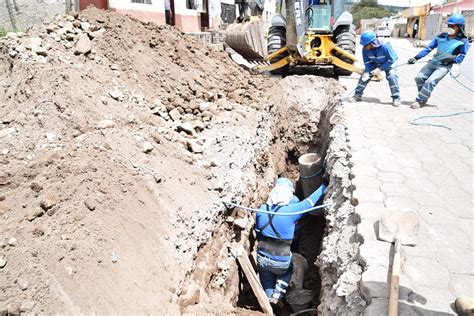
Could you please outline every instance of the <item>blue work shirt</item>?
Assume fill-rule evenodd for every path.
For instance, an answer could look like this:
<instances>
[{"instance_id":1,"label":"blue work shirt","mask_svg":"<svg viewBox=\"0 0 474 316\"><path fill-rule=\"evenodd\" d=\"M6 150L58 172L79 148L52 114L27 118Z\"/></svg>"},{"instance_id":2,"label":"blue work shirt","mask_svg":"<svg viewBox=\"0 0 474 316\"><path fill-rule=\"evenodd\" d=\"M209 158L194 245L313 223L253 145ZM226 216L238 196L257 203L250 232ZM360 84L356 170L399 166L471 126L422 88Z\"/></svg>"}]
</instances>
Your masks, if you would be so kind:
<instances>
[{"instance_id":1,"label":"blue work shirt","mask_svg":"<svg viewBox=\"0 0 474 316\"><path fill-rule=\"evenodd\" d=\"M460 32L453 39L449 39L448 33L442 33L436 37L421 51L414 58L418 60L422 58L429 54L432 50L438 47L438 51L435 55L432 61L437 62L436 55L441 55L440 61L446 58L452 58L452 63L461 63L463 60L469 49L469 43L466 37ZM451 42L451 45L446 45L440 46L438 42L443 43L447 41Z\"/></svg>"},{"instance_id":2,"label":"blue work shirt","mask_svg":"<svg viewBox=\"0 0 474 316\"><path fill-rule=\"evenodd\" d=\"M307 198L298 203L294 196L288 205L276 205L268 206L265 204L260 207L260 210L268 211L275 211L278 207L278 213L297 213L312 208L322 197L326 188L326 185L321 185L318 189ZM284 216L275 215L272 221L275 228L280 236L282 240L292 240L294 236L295 226L298 220L302 218L306 213L299 214ZM255 228L257 232L257 239L261 235L278 240L278 237L272 229L271 225L267 225L269 218L269 214L257 212L256 217L256 223ZM279 256L275 256L265 253L260 250L256 250L259 252L270 258L280 261L285 261L288 257ZM265 226L266 226L262 231L261 228Z\"/></svg>"},{"instance_id":3,"label":"blue work shirt","mask_svg":"<svg viewBox=\"0 0 474 316\"><path fill-rule=\"evenodd\" d=\"M398 58L390 43L385 43L380 40L376 40L380 42L380 46L373 48L375 49L367 50L363 49L362 53L363 55L364 64L365 68L365 72L370 72L377 68L378 68L382 71L386 71L390 69L392 65Z\"/></svg>"}]
</instances>

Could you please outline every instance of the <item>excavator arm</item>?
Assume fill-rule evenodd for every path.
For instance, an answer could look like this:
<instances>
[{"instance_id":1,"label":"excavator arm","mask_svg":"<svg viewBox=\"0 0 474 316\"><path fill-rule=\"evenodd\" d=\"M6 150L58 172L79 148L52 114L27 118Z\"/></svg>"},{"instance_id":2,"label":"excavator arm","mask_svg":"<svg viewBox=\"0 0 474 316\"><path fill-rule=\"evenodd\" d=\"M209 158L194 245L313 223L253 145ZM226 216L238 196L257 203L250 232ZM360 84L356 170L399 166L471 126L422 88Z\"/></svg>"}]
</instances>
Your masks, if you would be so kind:
<instances>
[{"instance_id":1,"label":"excavator arm","mask_svg":"<svg viewBox=\"0 0 474 316\"><path fill-rule=\"evenodd\" d=\"M264 9L264 4L265 4L264 0L236 0L236 4L238 8L239 14L237 21L239 23L247 21L252 17L257 17L255 16L261 17L263 13Z\"/></svg>"},{"instance_id":2,"label":"excavator arm","mask_svg":"<svg viewBox=\"0 0 474 316\"><path fill-rule=\"evenodd\" d=\"M228 26L226 32L226 42L229 46L246 59L255 60L264 60L266 53L266 49L263 22L261 18L264 8L264 0L237 0L236 2L239 12L239 16L236 20L236 22Z\"/></svg>"}]
</instances>

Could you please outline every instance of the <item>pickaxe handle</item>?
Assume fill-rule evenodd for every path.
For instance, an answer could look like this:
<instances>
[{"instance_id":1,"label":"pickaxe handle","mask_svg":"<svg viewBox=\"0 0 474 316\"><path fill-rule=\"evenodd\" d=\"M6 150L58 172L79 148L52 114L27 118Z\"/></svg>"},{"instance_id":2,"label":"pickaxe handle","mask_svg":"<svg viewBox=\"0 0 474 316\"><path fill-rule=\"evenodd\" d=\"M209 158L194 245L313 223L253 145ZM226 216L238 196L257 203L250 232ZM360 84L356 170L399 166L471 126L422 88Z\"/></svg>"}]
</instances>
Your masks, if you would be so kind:
<instances>
[{"instance_id":1,"label":"pickaxe handle","mask_svg":"<svg viewBox=\"0 0 474 316\"><path fill-rule=\"evenodd\" d=\"M397 238L395 241L395 251L393 256L392 271L390 284L389 305L388 312L388 316L398 316L398 311L399 289L399 281L401 266L401 247L400 240Z\"/></svg>"}]
</instances>

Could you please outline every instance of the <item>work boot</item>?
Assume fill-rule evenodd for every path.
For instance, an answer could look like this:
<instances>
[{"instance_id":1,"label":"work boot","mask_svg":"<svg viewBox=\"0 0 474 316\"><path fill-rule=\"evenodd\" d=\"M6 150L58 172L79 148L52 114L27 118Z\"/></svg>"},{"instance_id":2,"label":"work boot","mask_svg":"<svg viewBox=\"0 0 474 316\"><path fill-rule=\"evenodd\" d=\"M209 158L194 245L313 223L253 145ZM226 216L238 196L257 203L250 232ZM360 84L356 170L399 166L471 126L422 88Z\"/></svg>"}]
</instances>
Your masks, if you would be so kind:
<instances>
[{"instance_id":1,"label":"work boot","mask_svg":"<svg viewBox=\"0 0 474 316\"><path fill-rule=\"evenodd\" d=\"M392 103L392 106L395 107L399 107L401 104L400 100L398 100L394 99Z\"/></svg>"},{"instance_id":2,"label":"work boot","mask_svg":"<svg viewBox=\"0 0 474 316\"><path fill-rule=\"evenodd\" d=\"M271 297L269 300L270 304L275 306L279 308L282 308L284 304L283 304L282 300L275 297Z\"/></svg>"},{"instance_id":3,"label":"work boot","mask_svg":"<svg viewBox=\"0 0 474 316\"><path fill-rule=\"evenodd\" d=\"M361 96L357 96L355 95L348 99L349 102L354 103L362 101L362 97Z\"/></svg>"},{"instance_id":4,"label":"work boot","mask_svg":"<svg viewBox=\"0 0 474 316\"><path fill-rule=\"evenodd\" d=\"M417 101L416 101L412 103L410 107L412 108L410 109L418 109L424 106L424 104L420 103Z\"/></svg>"},{"instance_id":5,"label":"work boot","mask_svg":"<svg viewBox=\"0 0 474 316\"><path fill-rule=\"evenodd\" d=\"M469 297L463 296L459 297L455 300L455 305L457 313L462 316L474 316L474 299Z\"/></svg>"}]
</instances>

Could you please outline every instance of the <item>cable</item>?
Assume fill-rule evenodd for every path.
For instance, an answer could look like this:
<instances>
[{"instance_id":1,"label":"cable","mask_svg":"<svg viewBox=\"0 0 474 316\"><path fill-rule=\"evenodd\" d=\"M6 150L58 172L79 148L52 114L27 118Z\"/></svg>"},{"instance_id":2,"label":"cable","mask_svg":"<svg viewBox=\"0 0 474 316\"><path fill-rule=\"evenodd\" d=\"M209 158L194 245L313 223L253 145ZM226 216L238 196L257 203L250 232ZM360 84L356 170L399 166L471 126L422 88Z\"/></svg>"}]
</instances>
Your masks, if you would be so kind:
<instances>
[{"instance_id":1,"label":"cable","mask_svg":"<svg viewBox=\"0 0 474 316\"><path fill-rule=\"evenodd\" d=\"M306 13L307 21L308 25L312 26L313 24L314 11L313 10L311 7L308 7L305 13Z\"/></svg>"},{"instance_id":2,"label":"cable","mask_svg":"<svg viewBox=\"0 0 474 316\"><path fill-rule=\"evenodd\" d=\"M230 202L226 201L222 201L223 204L227 206L228 205L243 209L244 210L252 212L257 212L279 216L291 216L295 215L302 214L318 209L320 209L328 207L332 205L332 203L325 204L313 207L309 209L302 211L290 213L281 213L268 211L257 209L246 207Z\"/></svg>"}]
</instances>

